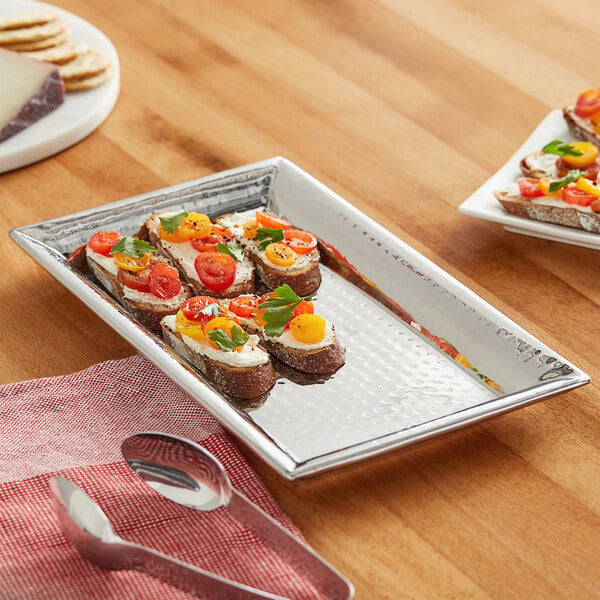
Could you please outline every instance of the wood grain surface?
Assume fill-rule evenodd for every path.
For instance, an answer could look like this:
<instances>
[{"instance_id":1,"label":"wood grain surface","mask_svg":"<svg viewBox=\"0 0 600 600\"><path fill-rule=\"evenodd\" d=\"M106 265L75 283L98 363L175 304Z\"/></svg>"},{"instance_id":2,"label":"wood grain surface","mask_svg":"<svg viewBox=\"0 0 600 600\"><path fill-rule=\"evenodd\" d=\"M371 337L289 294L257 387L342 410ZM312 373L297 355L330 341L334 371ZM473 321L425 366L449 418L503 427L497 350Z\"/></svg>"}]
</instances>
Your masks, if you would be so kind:
<instances>
[{"instance_id":1,"label":"wood grain surface","mask_svg":"<svg viewBox=\"0 0 600 600\"><path fill-rule=\"evenodd\" d=\"M143 2L62 0L55 3L89 21L109 36L120 54L123 90L112 114L97 131L73 147L38 164L0 175L0 240L3 263L0 287L1 383L70 372L103 360L131 355L133 349L18 248L7 236L11 228L58 216L277 155L290 158L593 377L591 385L441 438L305 481L288 483L244 450L274 495L314 547L354 582L357 600L412 598L501 599L600 598L600 444L599 341L600 253L591 250L508 233L499 225L462 216L456 208L504 163L548 112L573 100L582 89L598 86L600 12L594 0L420 0L147 0Z\"/></svg>"}]
</instances>

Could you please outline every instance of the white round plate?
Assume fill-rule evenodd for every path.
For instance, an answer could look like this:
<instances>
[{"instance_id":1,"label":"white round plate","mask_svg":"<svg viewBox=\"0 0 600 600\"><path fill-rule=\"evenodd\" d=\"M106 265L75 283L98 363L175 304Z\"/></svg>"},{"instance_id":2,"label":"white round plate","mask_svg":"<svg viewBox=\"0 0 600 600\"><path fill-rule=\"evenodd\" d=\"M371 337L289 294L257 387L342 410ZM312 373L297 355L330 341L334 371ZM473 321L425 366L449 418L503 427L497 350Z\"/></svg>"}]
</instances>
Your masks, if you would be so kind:
<instances>
[{"instance_id":1,"label":"white round plate","mask_svg":"<svg viewBox=\"0 0 600 600\"><path fill-rule=\"evenodd\" d=\"M53 11L68 24L71 30L69 39L86 43L89 47L105 53L112 63L113 74L109 80L97 88L85 91L65 93L65 100L61 106L29 127L0 144L0 173L18 168L46 158L63 150L78 142L94 131L109 115L117 101L120 89L120 71L118 55L114 46L104 34L87 22L73 14L54 6L31 0L1 0L0 5L0 14L12 13L43 9Z\"/></svg>"}]
</instances>

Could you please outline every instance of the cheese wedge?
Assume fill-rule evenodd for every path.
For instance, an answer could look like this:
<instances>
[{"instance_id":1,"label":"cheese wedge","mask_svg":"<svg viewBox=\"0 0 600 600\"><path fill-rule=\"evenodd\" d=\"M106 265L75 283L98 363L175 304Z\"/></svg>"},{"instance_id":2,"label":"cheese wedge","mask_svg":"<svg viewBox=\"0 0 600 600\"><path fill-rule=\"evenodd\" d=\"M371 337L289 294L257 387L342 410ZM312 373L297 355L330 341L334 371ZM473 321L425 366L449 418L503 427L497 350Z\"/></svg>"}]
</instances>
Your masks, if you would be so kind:
<instances>
[{"instance_id":1,"label":"cheese wedge","mask_svg":"<svg viewBox=\"0 0 600 600\"><path fill-rule=\"evenodd\" d=\"M0 49L0 72L2 76L2 84L0 88L0 142L5 140L25 129L58 107L64 100L65 88L56 66L43 62L22 56L14 52Z\"/></svg>"}]
</instances>

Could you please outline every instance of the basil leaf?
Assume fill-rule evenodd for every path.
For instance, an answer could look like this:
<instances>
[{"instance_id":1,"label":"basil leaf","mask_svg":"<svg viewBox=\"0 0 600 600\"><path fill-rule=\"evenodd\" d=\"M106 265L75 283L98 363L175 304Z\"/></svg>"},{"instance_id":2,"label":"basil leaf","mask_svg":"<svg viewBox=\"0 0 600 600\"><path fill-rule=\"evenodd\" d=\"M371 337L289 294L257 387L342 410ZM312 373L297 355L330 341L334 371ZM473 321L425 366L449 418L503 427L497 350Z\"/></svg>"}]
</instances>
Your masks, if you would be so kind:
<instances>
[{"instance_id":1,"label":"basil leaf","mask_svg":"<svg viewBox=\"0 0 600 600\"><path fill-rule=\"evenodd\" d=\"M233 325L231 332L231 339L225 330L221 329L209 330L208 335L211 340L214 341L219 349L225 352L233 351L236 347L245 345L249 338L249 335L238 325Z\"/></svg>"},{"instance_id":2,"label":"basil leaf","mask_svg":"<svg viewBox=\"0 0 600 600\"><path fill-rule=\"evenodd\" d=\"M157 250L151 244L146 241L137 239L137 238L130 236L125 236L118 241L109 252L110 255L119 253L130 257L139 258L148 252L154 253Z\"/></svg>"},{"instance_id":3,"label":"basil leaf","mask_svg":"<svg viewBox=\"0 0 600 600\"><path fill-rule=\"evenodd\" d=\"M197 317L201 315L216 317L220 316L222 311L221 306L217 303L208 304L195 315Z\"/></svg>"},{"instance_id":4,"label":"basil leaf","mask_svg":"<svg viewBox=\"0 0 600 600\"><path fill-rule=\"evenodd\" d=\"M542 152L546 153L553 154L560 156L578 156L582 155L582 151L572 147L571 144L565 143L560 140L554 140L542 148Z\"/></svg>"},{"instance_id":5,"label":"basil leaf","mask_svg":"<svg viewBox=\"0 0 600 600\"><path fill-rule=\"evenodd\" d=\"M217 249L220 252L226 254L230 256L237 262L241 262L243 259L245 251L243 247L239 242L231 241L226 244L224 243L219 243Z\"/></svg>"},{"instance_id":6,"label":"basil leaf","mask_svg":"<svg viewBox=\"0 0 600 600\"><path fill-rule=\"evenodd\" d=\"M574 181L587 173L585 171L577 170L570 170L566 176L558 180L551 182L549 186L549 190L550 194L551 194L564 187L568 184Z\"/></svg>"},{"instance_id":7,"label":"basil leaf","mask_svg":"<svg viewBox=\"0 0 600 600\"><path fill-rule=\"evenodd\" d=\"M189 213L186 210L169 217L159 217L163 228L167 233L174 233L176 229L180 226L181 222Z\"/></svg>"},{"instance_id":8,"label":"basil leaf","mask_svg":"<svg viewBox=\"0 0 600 600\"><path fill-rule=\"evenodd\" d=\"M234 325L231 330L232 340L236 347L245 345L249 339L248 333L242 329L239 325Z\"/></svg>"}]
</instances>

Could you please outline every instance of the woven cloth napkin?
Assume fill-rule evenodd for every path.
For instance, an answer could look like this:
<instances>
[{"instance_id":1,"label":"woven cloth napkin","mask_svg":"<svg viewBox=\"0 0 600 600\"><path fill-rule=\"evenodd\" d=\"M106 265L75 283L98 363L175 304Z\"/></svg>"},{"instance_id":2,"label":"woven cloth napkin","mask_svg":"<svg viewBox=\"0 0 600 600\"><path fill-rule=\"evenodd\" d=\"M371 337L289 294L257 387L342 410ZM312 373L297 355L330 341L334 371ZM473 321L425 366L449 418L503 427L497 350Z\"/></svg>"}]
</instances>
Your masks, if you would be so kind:
<instances>
[{"instance_id":1,"label":"woven cloth napkin","mask_svg":"<svg viewBox=\"0 0 600 600\"><path fill-rule=\"evenodd\" d=\"M159 431L185 437L201 444L220 460L235 487L297 536L301 536L215 419L143 357L136 355L127 359L105 362L73 374L0 386L0 599L101 599L189 598L193 596L136 571L104 571L81 558L65 538L52 508L47 480L57 473L75 482L103 508L118 535L242 583L291 598L320 598L307 581L278 558L277 554L230 517L225 507L207 513L178 506L149 489L129 468L119 452L123 438L138 431Z\"/></svg>"}]
</instances>

